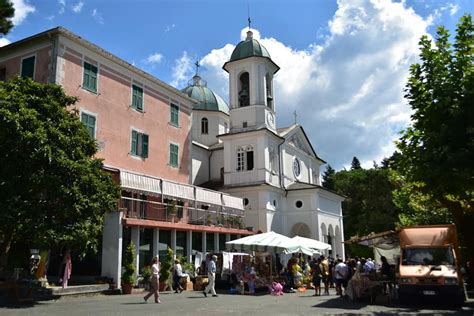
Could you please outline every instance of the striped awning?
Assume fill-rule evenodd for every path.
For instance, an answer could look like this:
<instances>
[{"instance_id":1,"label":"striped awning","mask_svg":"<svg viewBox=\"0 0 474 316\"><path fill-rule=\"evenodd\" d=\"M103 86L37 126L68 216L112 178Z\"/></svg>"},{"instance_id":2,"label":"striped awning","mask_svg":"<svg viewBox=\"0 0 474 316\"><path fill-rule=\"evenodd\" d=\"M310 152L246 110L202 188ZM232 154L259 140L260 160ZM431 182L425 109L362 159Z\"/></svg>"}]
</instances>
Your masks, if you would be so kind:
<instances>
[{"instance_id":1,"label":"striped awning","mask_svg":"<svg viewBox=\"0 0 474 316\"><path fill-rule=\"evenodd\" d=\"M223 203L225 207L228 207L241 210L244 210L243 201L243 199L239 197L230 196L230 195L223 194L222 196L223 198Z\"/></svg>"},{"instance_id":2,"label":"striped awning","mask_svg":"<svg viewBox=\"0 0 474 316\"><path fill-rule=\"evenodd\" d=\"M196 201L212 204L218 205L222 205L221 197L221 193L220 192L212 191L197 187L196 190Z\"/></svg>"},{"instance_id":3,"label":"striped awning","mask_svg":"<svg viewBox=\"0 0 474 316\"><path fill-rule=\"evenodd\" d=\"M131 173L124 171L120 171L120 177L121 187L126 190L140 193L144 193L154 195L161 195L160 179L137 174Z\"/></svg>"},{"instance_id":4,"label":"striped awning","mask_svg":"<svg viewBox=\"0 0 474 316\"><path fill-rule=\"evenodd\" d=\"M194 187L190 185L188 185L180 184L164 180L161 181L163 181L162 186L163 190L163 194L169 197L174 198L172 197L179 198L189 200L194 200Z\"/></svg>"}]
</instances>

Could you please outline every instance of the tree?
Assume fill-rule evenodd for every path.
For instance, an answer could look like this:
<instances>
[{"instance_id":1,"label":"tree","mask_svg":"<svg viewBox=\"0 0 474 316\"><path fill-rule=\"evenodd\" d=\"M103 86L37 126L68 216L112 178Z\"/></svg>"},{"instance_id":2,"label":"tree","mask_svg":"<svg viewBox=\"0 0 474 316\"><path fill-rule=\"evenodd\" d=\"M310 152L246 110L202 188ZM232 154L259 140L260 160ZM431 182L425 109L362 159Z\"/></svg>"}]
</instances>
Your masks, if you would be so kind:
<instances>
[{"instance_id":1,"label":"tree","mask_svg":"<svg viewBox=\"0 0 474 316\"><path fill-rule=\"evenodd\" d=\"M418 184L419 191L430 196L451 212L471 261L474 262L474 231L472 227L474 223L474 67L474 28L471 15L464 15L457 26L454 44L450 44L448 31L443 27L438 28L434 46L428 36L423 36L420 41L420 63L411 66L405 96L413 111L412 118L412 126L406 129L397 145L402 154L400 162L402 173L409 182Z\"/></svg>"},{"instance_id":2,"label":"tree","mask_svg":"<svg viewBox=\"0 0 474 316\"><path fill-rule=\"evenodd\" d=\"M7 0L0 0L0 33L4 35L6 35L10 31L13 26L11 19L14 15L15 10L11 1Z\"/></svg>"},{"instance_id":3,"label":"tree","mask_svg":"<svg viewBox=\"0 0 474 316\"><path fill-rule=\"evenodd\" d=\"M391 170L378 168L368 169L345 170L337 172L334 177L334 184L336 192L347 197L342 205L342 209L344 218L344 232L346 239L356 235L361 236L366 235L372 232L379 232L387 230L394 229L398 220L399 210L393 202L392 197L392 192L395 188L390 179ZM359 247L352 245L348 245L347 250L352 255L361 255L366 256Z\"/></svg>"},{"instance_id":4,"label":"tree","mask_svg":"<svg viewBox=\"0 0 474 316\"><path fill-rule=\"evenodd\" d=\"M323 175L322 184L323 187L330 190L334 190L334 176L336 172L335 171L329 164L326 170Z\"/></svg>"},{"instance_id":5,"label":"tree","mask_svg":"<svg viewBox=\"0 0 474 316\"><path fill-rule=\"evenodd\" d=\"M361 169L361 165L360 162L357 157L354 156L352 161L351 164L351 170L356 170Z\"/></svg>"},{"instance_id":6,"label":"tree","mask_svg":"<svg viewBox=\"0 0 474 316\"><path fill-rule=\"evenodd\" d=\"M68 111L67 107L73 105L77 98L67 96L59 85L37 83L28 78L14 78L10 82L0 82L0 164L0 234L0 253L5 261L12 242L27 242L31 247L48 248L58 245L70 247L76 251L95 249L100 235L105 212L116 209L120 190L109 175L102 168L102 160L93 157L97 151L97 145L79 119L77 110Z\"/></svg>"}]
</instances>

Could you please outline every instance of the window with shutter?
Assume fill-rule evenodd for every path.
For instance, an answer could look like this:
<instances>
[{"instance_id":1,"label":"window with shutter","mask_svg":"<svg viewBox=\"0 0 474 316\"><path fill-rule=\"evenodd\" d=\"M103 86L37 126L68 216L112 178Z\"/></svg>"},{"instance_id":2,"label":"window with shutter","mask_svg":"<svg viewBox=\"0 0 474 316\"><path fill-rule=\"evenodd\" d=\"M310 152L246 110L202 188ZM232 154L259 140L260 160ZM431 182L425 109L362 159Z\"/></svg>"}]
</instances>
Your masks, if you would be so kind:
<instances>
[{"instance_id":1,"label":"window with shutter","mask_svg":"<svg viewBox=\"0 0 474 316\"><path fill-rule=\"evenodd\" d=\"M131 141L131 154L137 156L144 158L148 158L149 150L149 136L146 134L138 132L134 130L132 130Z\"/></svg>"},{"instance_id":2,"label":"window with shutter","mask_svg":"<svg viewBox=\"0 0 474 316\"><path fill-rule=\"evenodd\" d=\"M83 80L83 88L87 90L89 90L93 92L97 92L97 78L98 68L90 63L84 62L84 66L83 73L84 71Z\"/></svg>"},{"instance_id":3,"label":"window with shutter","mask_svg":"<svg viewBox=\"0 0 474 316\"><path fill-rule=\"evenodd\" d=\"M174 167L178 167L178 158L179 146L174 144L170 144L170 157L169 164Z\"/></svg>"},{"instance_id":4,"label":"window with shutter","mask_svg":"<svg viewBox=\"0 0 474 316\"><path fill-rule=\"evenodd\" d=\"M35 56L31 56L22 60L21 75L23 77L29 77L33 79L34 75L35 61Z\"/></svg>"},{"instance_id":5,"label":"window with shutter","mask_svg":"<svg viewBox=\"0 0 474 316\"><path fill-rule=\"evenodd\" d=\"M178 106L174 104L170 104L170 123L175 126L178 127L179 125L179 108Z\"/></svg>"},{"instance_id":6,"label":"window with shutter","mask_svg":"<svg viewBox=\"0 0 474 316\"><path fill-rule=\"evenodd\" d=\"M132 108L133 108L139 111L143 111L143 90L141 87L134 85L132 85Z\"/></svg>"},{"instance_id":7,"label":"window with shutter","mask_svg":"<svg viewBox=\"0 0 474 316\"><path fill-rule=\"evenodd\" d=\"M85 126L89 133L92 138L95 138L96 122L96 117L92 115L86 113L82 113L81 116L81 120L82 122Z\"/></svg>"}]
</instances>

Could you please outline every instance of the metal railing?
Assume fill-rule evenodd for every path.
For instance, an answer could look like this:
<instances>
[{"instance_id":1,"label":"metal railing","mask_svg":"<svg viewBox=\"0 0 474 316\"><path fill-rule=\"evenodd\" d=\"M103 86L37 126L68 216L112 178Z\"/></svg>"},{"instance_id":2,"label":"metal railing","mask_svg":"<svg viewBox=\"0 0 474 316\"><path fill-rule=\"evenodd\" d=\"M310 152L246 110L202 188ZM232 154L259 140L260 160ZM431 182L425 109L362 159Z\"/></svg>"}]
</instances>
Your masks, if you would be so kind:
<instances>
[{"instance_id":1,"label":"metal railing","mask_svg":"<svg viewBox=\"0 0 474 316\"><path fill-rule=\"evenodd\" d=\"M190 202L172 199L159 201L122 196L120 200L120 207L124 209L125 217L168 222L183 223L198 225L213 226L218 226L232 228L244 228L244 211L213 205L206 205Z\"/></svg>"}]
</instances>

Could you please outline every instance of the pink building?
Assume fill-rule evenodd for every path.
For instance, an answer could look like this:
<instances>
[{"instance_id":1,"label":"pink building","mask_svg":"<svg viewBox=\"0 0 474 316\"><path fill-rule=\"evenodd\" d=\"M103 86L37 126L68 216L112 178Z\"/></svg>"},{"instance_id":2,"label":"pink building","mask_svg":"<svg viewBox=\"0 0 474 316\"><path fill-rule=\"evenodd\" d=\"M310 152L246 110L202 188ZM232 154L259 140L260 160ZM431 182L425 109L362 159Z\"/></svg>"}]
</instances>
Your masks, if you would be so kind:
<instances>
[{"instance_id":1,"label":"pink building","mask_svg":"<svg viewBox=\"0 0 474 316\"><path fill-rule=\"evenodd\" d=\"M191 158L192 142L191 132L193 100L178 90L82 38L63 28L58 27L0 48L0 80L7 80L18 75L31 77L36 81L60 84L68 95L78 96L79 100L74 106L79 111L81 119L97 142L100 149L97 156L104 159L104 168L112 173L123 189L119 210L107 215L104 227L102 259L102 275L112 277L120 286L122 243L133 242L139 250L136 261L138 270L149 262L154 255L164 255L166 248L171 247L177 254L186 255L190 261L195 253L217 252L224 249L225 242L251 232L242 229L243 207L242 200L224 193L191 186L192 164Z\"/></svg>"}]
</instances>

